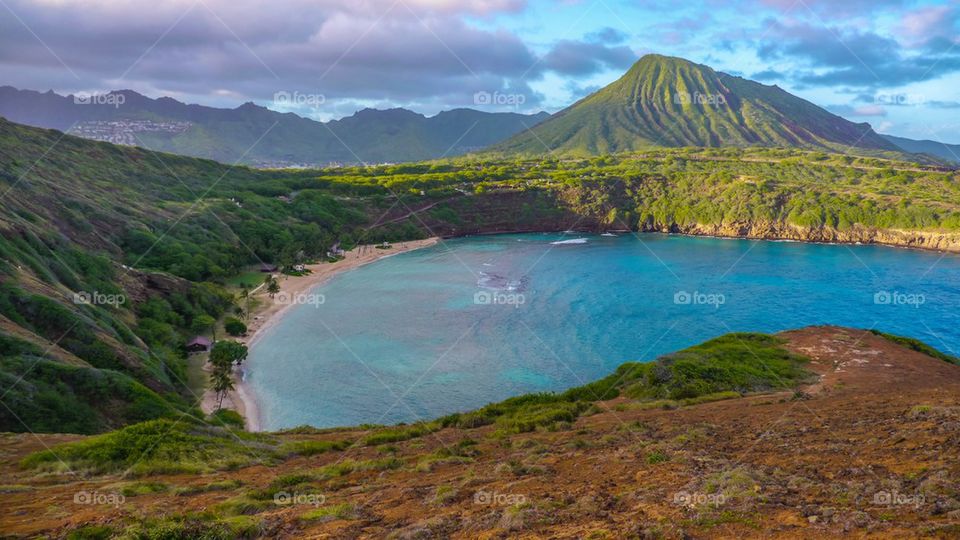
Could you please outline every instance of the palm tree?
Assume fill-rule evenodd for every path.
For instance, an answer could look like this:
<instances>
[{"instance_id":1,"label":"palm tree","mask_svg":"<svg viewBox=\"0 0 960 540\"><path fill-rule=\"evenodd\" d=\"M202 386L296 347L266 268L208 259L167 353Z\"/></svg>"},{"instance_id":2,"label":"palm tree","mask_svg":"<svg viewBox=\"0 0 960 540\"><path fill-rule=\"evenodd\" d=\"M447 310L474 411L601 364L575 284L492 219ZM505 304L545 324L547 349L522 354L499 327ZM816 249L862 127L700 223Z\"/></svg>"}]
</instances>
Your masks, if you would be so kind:
<instances>
[{"instance_id":1,"label":"palm tree","mask_svg":"<svg viewBox=\"0 0 960 540\"><path fill-rule=\"evenodd\" d=\"M245 321L249 314L250 310L250 288L245 282L241 284L240 298L244 300L245 308L242 316Z\"/></svg>"}]
</instances>

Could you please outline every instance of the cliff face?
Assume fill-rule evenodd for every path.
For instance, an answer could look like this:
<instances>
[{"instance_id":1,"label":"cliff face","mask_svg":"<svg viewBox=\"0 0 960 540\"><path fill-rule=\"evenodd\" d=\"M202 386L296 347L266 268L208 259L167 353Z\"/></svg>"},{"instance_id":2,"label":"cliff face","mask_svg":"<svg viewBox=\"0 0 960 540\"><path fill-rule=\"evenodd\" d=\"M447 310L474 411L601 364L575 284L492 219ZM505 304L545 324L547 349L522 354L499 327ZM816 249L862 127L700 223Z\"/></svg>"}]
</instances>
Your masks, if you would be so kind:
<instances>
[{"instance_id":1,"label":"cliff face","mask_svg":"<svg viewBox=\"0 0 960 540\"><path fill-rule=\"evenodd\" d=\"M643 227L640 232L660 232L707 236L731 237L774 240L786 240L846 244L875 244L952 252L960 252L960 234L931 231L910 231L891 229L879 229L857 226L847 230L840 230L832 228L818 228L802 227L784 223L754 222L715 225L704 225L680 226L676 224Z\"/></svg>"},{"instance_id":2,"label":"cliff face","mask_svg":"<svg viewBox=\"0 0 960 540\"><path fill-rule=\"evenodd\" d=\"M716 224L641 223L623 192L600 193L575 188L559 191L539 190L494 192L452 200L442 207L453 211L458 218L457 223L444 218L448 213L437 213L425 217L425 222L434 234L446 236L516 232L556 232L570 230L601 232L609 230L625 230L722 237L848 244L874 244L960 253L960 233L919 230L882 229L858 226L843 230L829 227L803 227L780 221L751 221Z\"/></svg>"}]
</instances>

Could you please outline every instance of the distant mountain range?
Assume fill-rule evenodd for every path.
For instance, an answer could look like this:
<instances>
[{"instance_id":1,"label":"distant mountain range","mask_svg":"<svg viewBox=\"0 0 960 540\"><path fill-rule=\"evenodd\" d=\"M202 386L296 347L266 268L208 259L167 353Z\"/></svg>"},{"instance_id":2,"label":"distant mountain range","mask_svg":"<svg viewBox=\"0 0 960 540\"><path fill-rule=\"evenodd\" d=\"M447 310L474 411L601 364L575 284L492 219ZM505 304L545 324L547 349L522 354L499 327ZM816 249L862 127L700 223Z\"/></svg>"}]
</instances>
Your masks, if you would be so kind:
<instances>
[{"instance_id":1,"label":"distant mountain range","mask_svg":"<svg viewBox=\"0 0 960 540\"><path fill-rule=\"evenodd\" d=\"M679 58L648 54L639 60L620 79L553 115L545 114L490 113L469 109L454 109L429 117L401 108L383 110L365 109L339 120L320 122L246 103L232 110L185 104L166 96L155 100L127 89L88 99L0 86L0 115L18 123L62 130L78 136L225 162L277 167L421 161L485 150L499 154L537 155L547 153L587 156L657 147L790 147L869 155L923 153L932 158L911 158L932 162L959 162L960 146L881 135L868 124L851 122L779 88L737 77Z\"/></svg>"},{"instance_id":2,"label":"distant mountain range","mask_svg":"<svg viewBox=\"0 0 960 540\"><path fill-rule=\"evenodd\" d=\"M634 64L620 79L557 113L548 120L495 146L494 150L510 153L531 154L553 151L569 154L593 155L660 146L676 147L689 146L712 147L728 146L797 147L846 152L850 149L885 151L900 151L899 147L873 131L869 124L850 122L779 88L732 76L683 59L648 54Z\"/></svg>"},{"instance_id":3,"label":"distant mountain range","mask_svg":"<svg viewBox=\"0 0 960 540\"><path fill-rule=\"evenodd\" d=\"M79 136L225 162L280 166L301 165L325 165L331 163L372 163L418 161L458 155L477 150L502 140L547 118L548 114L489 113L470 109L454 109L429 117L401 108L385 110L365 109L345 118L324 123L246 103L232 110L185 104L168 97L153 99L129 90L121 90L90 99L5 87L0 87L0 115L12 121L33 126L59 129Z\"/></svg>"},{"instance_id":4,"label":"distant mountain range","mask_svg":"<svg viewBox=\"0 0 960 540\"><path fill-rule=\"evenodd\" d=\"M960 145L953 145L936 141L928 140L916 140L889 135L882 136L904 150L913 153L921 153L933 156L947 161L956 164L960 163Z\"/></svg>"}]
</instances>

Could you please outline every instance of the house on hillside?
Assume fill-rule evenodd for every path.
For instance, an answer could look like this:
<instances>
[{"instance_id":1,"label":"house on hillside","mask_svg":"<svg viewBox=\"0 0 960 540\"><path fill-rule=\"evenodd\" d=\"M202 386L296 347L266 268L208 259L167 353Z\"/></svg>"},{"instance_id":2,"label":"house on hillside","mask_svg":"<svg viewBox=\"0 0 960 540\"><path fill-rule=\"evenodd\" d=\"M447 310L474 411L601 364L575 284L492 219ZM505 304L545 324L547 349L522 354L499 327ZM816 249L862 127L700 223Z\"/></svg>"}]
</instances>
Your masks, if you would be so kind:
<instances>
[{"instance_id":1,"label":"house on hillside","mask_svg":"<svg viewBox=\"0 0 960 540\"><path fill-rule=\"evenodd\" d=\"M195 353L208 352L212 346L212 342L204 336L197 336L186 343L186 348L189 353Z\"/></svg>"}]
</instances>

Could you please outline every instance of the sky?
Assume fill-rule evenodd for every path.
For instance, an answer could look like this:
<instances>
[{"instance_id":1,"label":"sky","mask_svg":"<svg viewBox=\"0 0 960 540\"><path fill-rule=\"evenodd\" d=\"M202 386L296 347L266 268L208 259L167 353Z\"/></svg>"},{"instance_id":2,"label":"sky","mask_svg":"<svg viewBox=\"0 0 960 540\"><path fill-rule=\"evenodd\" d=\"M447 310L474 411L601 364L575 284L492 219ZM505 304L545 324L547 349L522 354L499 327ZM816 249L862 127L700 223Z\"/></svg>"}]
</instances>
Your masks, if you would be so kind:
<instances>
[{"instance_id":1,"label":"sky","mask_svg":"<svg viewBox=\"0 0 960 540\"><path fill-rule=\"evenodd\" d=\"M117 89L131 89L152 97L168 96L189 103L233 108L247 101L321 120L340 118L365 107L404 107L429 115L458 106L488 111L555 112L616 79L644 54L655 53L683 57L721 71L779 86L855 122L868 122L881 133L960 144L960 0L699 0L271 0L0 0L0 85L62 93L103 93Z\"/></svg>"}]
</instances>

